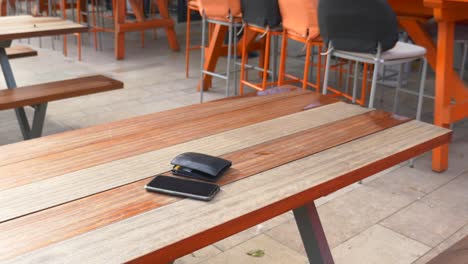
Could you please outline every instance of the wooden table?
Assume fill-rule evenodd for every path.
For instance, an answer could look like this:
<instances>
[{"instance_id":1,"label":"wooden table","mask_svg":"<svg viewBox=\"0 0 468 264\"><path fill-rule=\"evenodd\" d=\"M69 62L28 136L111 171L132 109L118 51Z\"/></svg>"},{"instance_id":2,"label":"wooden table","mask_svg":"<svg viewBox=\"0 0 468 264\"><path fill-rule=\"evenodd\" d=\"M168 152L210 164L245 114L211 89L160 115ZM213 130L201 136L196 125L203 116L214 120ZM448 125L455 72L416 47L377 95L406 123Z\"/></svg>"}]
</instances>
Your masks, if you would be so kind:
<instances>
[{"instance_id":1,"label":"wooden table","mask_svg":"<svg viewBox=\"0 0 468 264\"><path fill-rule=\"evenodd\" d=\"M315 200L449 141L452 134L449 130L428 124L348 104L310 92L299 91L271 95L222 100L157 113L0 147L0 262L15 263L116 263L131 261L138 263L166 263L293 209L311 263L332 263L332 258L314 204ZM233 166L221 180L222 190L212 202L202 202L145 192L144 185L155 175L170 170L170 160L177 155L189 151L201 152L233 160Z\"/></svg>"},{"instance_id":2,"label":"wooden table","mask_svg":"<svg viewBox=\"0 0 468 264\"><path fill-rule=\"evenodd\" d=\"M453 69L454 39L454 30L456 22L468 19L468 0L388 0L399 16L399 22L405 29L416 43L423 46L428 50L427 57L429 63L436 72L435 117L435 124L444 127L448 127L453 123L462 119L468 117L468 90L464 83ZM448 168L448 144L434 150L433 155L433 170L441 172ZM437 43L434 43L431 36L425 29L423 25L426 20L434 16L438 23L438 36Z\"/></svg>"},{"instance_id":3,"label":"wooden table","mask_svg":"<svg viewBox=\"0 0 468 264\"><path fill-rule=\"evenodd\" d=\"M16 39L57 35L77 33L87 31L87 27L81 25L70 21L52 17L35 17L24 15L26 16L20 16L0 17L0 64L8 89L13 89L17 87L16 81L5 49L11 46L12 41ZM30 127L29 122L25 113L24 108L15 109L16 114L24 139L29 139L37 137L42 131L46 110L46 106L36 106L32 128Z\"/></svg>"},{"instance_id":4,"label":"wooden table","mask_svg":"<svg viewBox=\"0 0 468 264\"><path fill-rule=\"evenodd\" d=\"M137 22L130 22L126 21L126 0L114 0L115 6L114 14L115 18L114 20L115 28L115 59L124 59L125 55L125 33L130 32L146 30L156 28L164 28L168 39L170 48L174 51L178 51L180 49L174 27L174 21L170 18L167 4L167 0L154 0L158 7L160 18L145 19L142 9L142 0L128 0L136 17Z\"/></svg>"}]
</instances>

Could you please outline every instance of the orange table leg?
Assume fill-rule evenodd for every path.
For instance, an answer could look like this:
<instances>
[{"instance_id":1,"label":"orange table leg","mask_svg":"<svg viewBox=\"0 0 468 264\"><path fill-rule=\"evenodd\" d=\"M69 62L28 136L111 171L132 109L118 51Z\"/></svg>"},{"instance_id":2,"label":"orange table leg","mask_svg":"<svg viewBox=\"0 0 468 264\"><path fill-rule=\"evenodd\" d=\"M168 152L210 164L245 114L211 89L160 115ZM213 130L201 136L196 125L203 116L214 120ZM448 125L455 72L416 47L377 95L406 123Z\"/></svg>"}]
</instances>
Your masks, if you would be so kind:
<instances>
[{"instance_id":1,"label":"orange table leg","mask_svg":"<svg viewBox=\"0 0 468 264\"><path fill-rule=\"evenodd\" d=\"M436 88L434 122L436 125L448 128L450 117L445 116L449 113L447 110L450 106L451 102L451 78L450 74L453 70L453 58L454 34L455 22L439 22L438 31L438 45L437 56L436 77L435 90ZM448 153L449 145L447 144L438 148L433 151L433 170L439 172L445 171L448 167Z\"/></svg>"},{"instance_id":2,"label":"orange table leg","mask_svg":"<svg viewBox=\"0 0 468 264\"><path fill-rule=\"evenodd\" d=\"M166 35L168 39L170 48L174 51L179 51L180 49L175 30L174 25L172 25L164 28L166 32ZM157 4L160 14L160 16L164 19L170 19L170 16L168 10L168 4L166 0L157 0Z\"/></svg>"},{"instance_id":3,"label":"orange table leg","mask_svg":"<svg viewBox=\"0 0 468 264\"><path fill-rule=\"evenodd\" d=\"M126 0L117 0L116 3L114 16L115 14L115 34L114 42L115 49L114 47L115 57L116 59L120 60L124 59L125 55L125 33L120 31L120 29L119 25L125 23L125 10Z\"/></svg>"}]
</instances>

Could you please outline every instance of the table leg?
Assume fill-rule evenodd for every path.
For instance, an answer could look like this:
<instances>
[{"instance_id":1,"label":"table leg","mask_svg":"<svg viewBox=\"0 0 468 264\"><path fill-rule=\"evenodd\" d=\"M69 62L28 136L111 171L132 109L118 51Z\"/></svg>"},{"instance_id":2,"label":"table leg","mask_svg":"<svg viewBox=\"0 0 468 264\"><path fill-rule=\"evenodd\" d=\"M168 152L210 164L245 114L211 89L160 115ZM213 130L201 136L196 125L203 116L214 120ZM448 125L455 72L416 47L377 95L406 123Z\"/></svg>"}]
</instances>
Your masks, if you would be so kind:
<instances>
[{"instance_id":1,"label":"table leg","mask_svg":"<svg viewBox=\"0 0 468 264\"><path fill-rule=\"evenodd\" d=\"M453 53L455 22L447 22L439 22L438 31L437 58L436 74L435 93L435 102L434 123L439 126L449 128L450 124L446 121L451 119L446 117L450 113L446 110L450 108L452 96L450 92L452 88L450 87L451 83L451 77L450 75L453 71ZM449 145L447 144L437 148L433 152L433 170L439 172L445 171L448 167L448 153Z\"/></svg>"},{"instance_id":2,"label":"table leg","mask_svg":"<svg viewBox=\"0 0 468 264\"><path fill-rule=\"evenodd\" d=\"M16 83L6 51L4 47L0 47L0 62L2 70L8 89L13 89L17 87ZM29 139L30 135L29 134L30 129L26 114L24 108L16 108L15 111L20 128L24 139Z\"/></svg>"},{"instance_id":3,"label":"table leg","mask_svg":"<svg viewBox=\"0 0 468 264\"><path fill-rule=\"evenodd\" d=\"M303 243L310 263L325 264L330 264L334 263L328 243L325 236L316 207L314 202L311 203L299 208L298 208L293 211L298 228L300 232Z\"/></svg>"},{"instance_id":4,"label":"table leg","mask_svg":"<svg viewBox=\"0 0 468 264\"><path fill-rule=\"evenodd\" d=\"M175 30L174 25L169 26L165 27L166 34L168 39L170 48L174 51L179 51L180 49ZM156 0L160 15L163 19L170 19L170 14L169 16L167 1L165 0Z\"/></svg>"},{"instance_id":5,"label":"table leg","mask_svg":"<svg viewBox=\"0 0 468 264\"><path fill-rule=\"evenodd\" d=\"M126 17L125 10L126 0L116 0L115 3L116 3L114 13L115 16L114 23L115 24L114 29L115 34L114 41L114 48L115 58L119 60L120 60L124 59L125 55L125 33L120 31L120 24L124 24L125 22L125 15Z\"/></svg>"},{"instance_id":6,"label":"table leg","mask_svg":"<svg viewBox=\"0 0 468 264\"><path fill-rule=\"evenodd\" d=\"M30 127L29 122L23 107L15 109L15 111L22 135L25 140L36 138L41 136L45 119L46 111L47 107L47 103L34 106L35 110L32 128ZM13 89L17 88L17 86L5 48L11 46L11 41L9 42L0 42L0 63L8 89Z\"/></svg>"}]
</instances>

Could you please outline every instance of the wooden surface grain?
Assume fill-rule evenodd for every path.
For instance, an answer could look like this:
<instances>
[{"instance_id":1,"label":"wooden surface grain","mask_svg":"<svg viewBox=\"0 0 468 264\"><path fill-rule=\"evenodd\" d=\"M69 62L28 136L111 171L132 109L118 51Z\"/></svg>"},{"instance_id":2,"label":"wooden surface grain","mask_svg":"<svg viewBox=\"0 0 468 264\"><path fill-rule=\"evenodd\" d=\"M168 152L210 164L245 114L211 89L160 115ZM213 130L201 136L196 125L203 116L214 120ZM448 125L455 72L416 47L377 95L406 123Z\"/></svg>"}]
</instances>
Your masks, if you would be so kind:
<instances>
[{"instance_id":1,"label":"wooden surface grain","mask_svg":"<svg viewBox=\"0 0 468 264\"><path fill-rule=\"evenodd\" d=\"M78 33L87 31L88 27L70 21L55 17L34 17L27 15L23 15L21 16L14 16L0 17L0 41L12 40L17 39L35 37L56 35Z\"/></svg>"},{"instance_id":2,"label":"wooden surface grain","mask_svg":"<svg viewBox=\"0 0 468 264\"><path fill-rule=\"evenodd\" d=\"M221 193L210 203L184 199L95 230L19 257L11 260L12 263L33 263L39 261L52 262L79 262L85 259L91 262L123 262L132 260L145 261L145 254L157 263L167 262L199 248L289 210L291 206L299 206L308 201L316 199L346 185L373 174L377 170L395 165L414 153L420 153L446 141L450 135L447 130L415 121L411 121L303 158L224 186ZM393 156L402 152L406 155Z\"/></svg>"},{"instance_id":3,"label":"wooden surface grain","mask_svg":"<svg viewBox=\"0 0 468 264\"><path fill-rule=\"evenodd\" d=\"M2 190L86 168L164 148L172 145L181 143L264 121L298 112L306 105L313 101L314 97L306 96L300 94L291 98L276 97L279 98L268 103L252 104L248 107L233 108L229 111L215 110L210 106L211 112L200 112L195 109L187 109L181 112L169 112L164 115L151 116L143 122L126 126L127 122L121 122L102 127L93 133L84 133L76 138L65 135L64 138L57 137L32 142L27 149L20 147L25 144L16 145L12 148L7 146L0 156L10 161L16 157L24 159L29 149L32 153L28 156L34 155L34 147L38 146L37 157L5 165L0 167L0 190ZM318 106L325 102L317 102ZM158 118L165 115L167 118Z\"/></svg>"},{"instance_id":4,"label":"wooden surface grain","mask_svg":"<svg viewBox=\"0 0 468 264\"><path fill-rule=\"evenodd\" d=\"M179 200L168 196L141 192L149 179L144 179L137 182L78 200L44 211L7 222L0 226L0 261L58 242L65 240L81 233L88 232L97 228L129 218L143 212L163 206ZM239 180L330 148L374 133L408 121L408 119L396 118L386 113L374 111L314 128L227 154L221 157L232 161L234 165L220 181L219 184L224 185ZM58 224L48 225L50 221ZM17 234L30 234L27 236L22 236Z\"/></svg>"},{"instance_id":5,"label":"wooden surface grain","mask_svg":"<svg viewBox=\"0 0 468 264\"><path fill-rule=\"evenodd\" d=\"M47 177L41 176L42 180L37 179L39 173L32 173L28 168L24 168L22 176L18 176L17 180L24 181L24 178L29 178L31 182L14 188L5 189L0 192L0 222L5 221L54 206L147 178L167 170L171 160L180 153L192 151L218 156L292 134L335 121L340 120L363 113L370 110L343 103L337 103L282 117L190 141L178 144L171 145L167 147L122 159L116 160L70 173L64 173L54 177ZM87 156L83 159L78 155L68 163L73 164L79 164L98 158L106 153L96 152L95 156ZM48 171L44 175L52 174L58 166L62 166L62 161L54 164L52 159L43 162L49 164L42 169ZM126 152L127 148L123 146L117 145L119 151ZM144 141L140 146L148 145Z\"/></svg>"},{"instance_id":6,"label":"wooden surface grain","mask_svg":"<svg viewBox=\"0 0 468 264\"><path fill-rule=\"evenodd\" d=\"M39 104L53 101L75 97L97 93L119 89L123 88L123 83L102 75L98 75L94 76L89 76L54 82L28 86L22 87L15 89L0 90L0 110L12 109L26 106Z\"/></svg>"},{"instance_id":7,"label":"wooden surface grain","mask_svg":"<svg viewBox=\"0 0 468 264\"><path fill-rule=\"evenodd\" d=\"M142 133L158 129L162 132L167 131L175 125L185 123L197 119L202 119L218 115L236 111L243 112L249 116L256 115L260 121L301 111L304 106L312 102L319 106L339 101L333 98L319 96L314 93L301 91L288 94L279 94L275 95L246 98L239 100L228 100L198 104L123 120L88 128L71 131L29 141L1 147L0 156L0 166L17 162L58 153L84 146L92 145L96 143L113 140L125 137L133 134ZM224 124L229 128L236 128L246 124L251 124L256 120L250 119L245 123L244 119L240 119L233 123ZM278 108L278 101L283 101L287 104ZM261 111L262 115L258 115L257 111Z\"/></svg>"}]
</instances>

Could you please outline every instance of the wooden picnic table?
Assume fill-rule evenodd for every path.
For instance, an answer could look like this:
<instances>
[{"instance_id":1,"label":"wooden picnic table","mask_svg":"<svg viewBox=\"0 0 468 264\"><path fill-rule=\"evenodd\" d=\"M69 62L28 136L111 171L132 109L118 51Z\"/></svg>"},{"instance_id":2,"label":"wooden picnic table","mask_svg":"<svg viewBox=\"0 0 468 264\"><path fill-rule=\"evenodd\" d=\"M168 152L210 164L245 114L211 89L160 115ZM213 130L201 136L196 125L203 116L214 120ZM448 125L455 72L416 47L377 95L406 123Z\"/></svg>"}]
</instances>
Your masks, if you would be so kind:
<instances>
[{"instance_id":1,"label":"wooden picnic table","mask_svg":"<svg viewBox=\"0 0 468 264\"><path fill-rule=\"evenodd\" d=\"M332 263L332 257L314 204L315 200L447 142L451 139L451 132L447 129L382 112L340 102L334 98L305 91L297 91L270 95L226 99L133 118L0 147L0 262L13 263L166 263L281 214L293 210L311 263ZM189 151L200 152L222 157L233 161L233 166L220 181L222 191L210 203L145 192L144 186L153 176L171 170L170 162L176 155Z\"/></svg>"},{"instance_id":2,"label":"wooden picnic table","mask_svg":"<svg viewBox=\"0 0 468 264\"><path fill-rule=\"evenodd\" d=\"M0 17L0 64L8 89L14 89L18 87L10 64L6 49L10 47L13 40L24 38L50 36L77 33L87 31L87 27L70 21L59 18L51 17L35 17L27 15L17 16ZM24 139L28 139L40 136L42 132L43 125L46 112L46 105L37 105L32 127L30 127L24 108L20 107L15 109L16 114Z\"/></svg>"},{"instance_id":3,"label":"wooden picnic table","mask_svg":"<svg viewBox=\"0 0 468 264\"><path fill-rule=\"evenodd\" d=\"M434 123L439 126L444 127L448 127L453 123L468 117L468 89L464 83L453 69L454 61L454 32L456 23L468 19L468 0L388 0L399 16L399 22L405 29L413 41L427 49L427 58L429 63L435 71L436 75L435 92L435 104ZM447 144L433 151L433 170L440 172L445 171L448 167L448 144ZM424 24L427 19L434 17L438 23L438 37L436 42L433 41L432 37L425 29Z\"/></svg>"}]
</instances>

